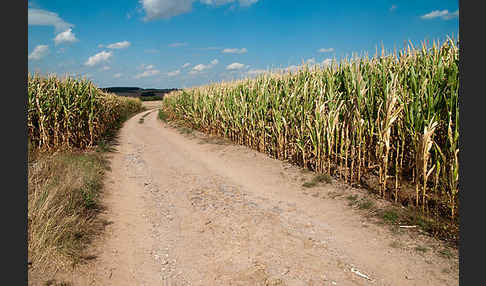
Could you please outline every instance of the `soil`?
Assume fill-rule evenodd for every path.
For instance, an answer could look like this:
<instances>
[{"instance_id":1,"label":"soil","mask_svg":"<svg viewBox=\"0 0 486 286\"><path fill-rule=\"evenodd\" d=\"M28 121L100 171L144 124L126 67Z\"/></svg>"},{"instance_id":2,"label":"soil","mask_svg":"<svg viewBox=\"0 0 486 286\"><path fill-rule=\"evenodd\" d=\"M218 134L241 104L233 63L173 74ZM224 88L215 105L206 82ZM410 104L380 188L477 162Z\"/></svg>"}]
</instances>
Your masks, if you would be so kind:
<instances>
[{"instance_id":1,"label":"soil","mask_svg":"<svg viewBox=\"0 0 486 286\"><path fill-rule=\"evenodd\" d=\"M97 259L77 269L76 273L56 278L77 285L459 285L457 249L447 250L448 255L441 255L446 249L443 243L409 228L392 229L369 218L366 210L351 206L346 198L352 195L362 196L363 192L333 180L310 188L302 187L303 183L312 179L313 174L245 147L230 144L225 140L209 137L196 131L183 133L158 120L157 109L151 109L135 116L126 122L120 132L115 152L111 154L111 170L107 173L103 203L107 209L100 215L109 222L103 236L94 242L92 251ZM147 102L149 107L155 108L161 103ZM139 124L139 119L144 116L144 121Z\"/></svg>"}]
</instances>

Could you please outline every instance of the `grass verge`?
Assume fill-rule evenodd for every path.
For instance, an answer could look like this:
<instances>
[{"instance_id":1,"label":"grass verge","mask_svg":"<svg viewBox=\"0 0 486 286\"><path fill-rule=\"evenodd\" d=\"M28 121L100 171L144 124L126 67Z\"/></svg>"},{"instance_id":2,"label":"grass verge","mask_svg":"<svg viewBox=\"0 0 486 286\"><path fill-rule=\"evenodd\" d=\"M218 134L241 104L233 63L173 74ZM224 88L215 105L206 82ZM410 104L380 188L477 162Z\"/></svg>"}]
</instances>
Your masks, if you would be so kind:
<instances>
[{"instance_id":1,"label":"grass verge","mask_svg":"<svg viewBox=\"0 0 486 286\"><path fill-rule=\"evenodd\" d=\"M56 271L62 268L66 269L91 258L85 251L92 237L103 229L104 223L95 217L101 208L99 202L100 193L102 189L102 181L104 172L108 166L107 161L101 152L89 151L91 152L61 152L39 155L35 161L28 163L28 258L31 270L41 272Z\"/></svg>"},{"instance_id":2,"label":"grass verge","mask_svg":"<svg viewBox=\"0 0 486 286\"><path fill-rule=\"evenodd\" d=\"M311 181L307 182L306 182L301 186L308 188L314 187L315 186L319 183L325 182L326 183L330 183L332 182L332 178L330 175L326 174L317 174L319 175L315 175Z\"/></svg>"}]
</instances>

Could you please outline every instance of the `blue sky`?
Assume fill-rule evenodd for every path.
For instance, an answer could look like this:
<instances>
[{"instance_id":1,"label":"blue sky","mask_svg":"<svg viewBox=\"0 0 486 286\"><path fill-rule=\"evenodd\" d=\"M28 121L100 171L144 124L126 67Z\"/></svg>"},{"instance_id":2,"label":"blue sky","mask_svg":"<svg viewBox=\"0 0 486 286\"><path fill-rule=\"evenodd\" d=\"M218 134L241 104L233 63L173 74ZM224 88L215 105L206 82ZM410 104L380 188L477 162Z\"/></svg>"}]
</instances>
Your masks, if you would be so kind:
<instances>
[{"instance_id":1,"label":"blue sky","mask_svg":"<svg viewBox=\"0 0 486 286\"><path fill-rule=\"evenodd\" d=\"M219 81L250 77L269 69L291 69L303 62L314 64L326 64L331 60L366 53L374 55L376 47L383 44L388 51L403 47L405 42L409 40L416 44L424 40L444 40L447 35L457 37L459 28L458 1L431 1L396 0L386 1L301 1L279 0L118 0L95 1L33 0L28 3L28 72L55 73L60 76L68 74L87 77L100 87L117 86L136 86L147 88L191 87Z\"/></svg>"}]
</instances>

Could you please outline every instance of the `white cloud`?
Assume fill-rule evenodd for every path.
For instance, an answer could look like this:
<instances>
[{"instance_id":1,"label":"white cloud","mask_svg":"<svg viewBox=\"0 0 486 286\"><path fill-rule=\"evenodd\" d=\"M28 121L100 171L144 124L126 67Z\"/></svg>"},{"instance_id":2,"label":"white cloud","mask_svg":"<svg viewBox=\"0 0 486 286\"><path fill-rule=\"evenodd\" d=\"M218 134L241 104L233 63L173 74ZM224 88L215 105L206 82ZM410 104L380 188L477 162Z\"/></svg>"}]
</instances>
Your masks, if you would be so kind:
<instances>
[{"instance_id":1,"label":"white cloud","mask_svg":"<svg viewBox=\"0 0 486 286\"><path fill-rule=\"evenodd\" d=\"M447 10L441 10L443 11L436 10L421 16L422 19L431 19L440 17L441 18L445 20L447 20L458 17L459 15L459 10L454 11L456 12L451 13Z\"/></svg>"},{"instance_id":2,"label":"white cloud","mask_svg":"<svg viewBox=\"0 0 486 286\"><path fill-rule=\"evenodd\" d=\"M160 71L158 70L152 69L148 69L141 73L136 75L135 76L134 78L138 79L140 78L154 76L160 73Z\"/></svg>"},{"instance_id":3,"label":"white cloud","mask_svg":"<svg viewBox=\"0 0 486 286\"><path fill-rule=\"evenodd\" d=\"M111 69L111 67L109 66L103 66L101 69L101 71L106 71Z\"/></svg>"},{"instance_id":4,"label":"white cloud","mask_svg":"<svg viewBox=\"0 0 486 286\"><path fill-rule=\"evenodd\" d=\"M245 48L238 49L238 48L227 48L223 50L222 53L227 53L242 54L247 52L247 49Z\"/></svg>"},{"instance_id":5,"label":"white cloud","mask_svg":"<svg viewBox=\"0 0 486 286\"><path fill-rule=\"evenodd\" d=\"M174 76L178 75L180 74L180 70L177 70L169 72L166 74L171 77Z\"/></svg>"},{"instance_id":6,"label":"white cloud","mask_svg":"<svg viewBox=\"0 0 486 286\"><path fill-rule=\"evenodd\" d=\"M86 66L93 66L103 62L105 62L112 56L112 52L111 51L109 52L103 51L99 53L98 53L93 56L89 57L89 58L85 63Z\"/></svg>"},{"instance_id":7,"label":"white cloud","mask_svg":"<svg viewBox=\"0 0 486 286\"><path fill-rule=\"evenodd\" d=\"M226 67L227 70L237 70L241 69L245 67L245 65L237 62L235 62L231 64Z\"/></svg>"},{"instance_id":8,"label":"white cloud","mask_svg":"<svg viewBox=\"0 0 486 286\"><path fill-rule=\"evenodd\" d=\"M144 18L145 21L149 21L159 19L168 19L175 16L186 13L190 12L192 9L192 4L198 0L140 0L139 0L146 15ZM235 2L235 0L199 0L203 4L217 6ZM257 0L238 0L240 6L249 6L259 1Z\"/></svg>"},{"instance_id":9,"label":"white cloud","mask_svg":"<svg viewBox=\"0 0 486 286\"><path fill-rule=\"evenodd\" d=\"M148 49L143 51L146 53L157 53L160 51L156 49Z\"/></svg>"},{"instance_id":10,"label":"white cloud","mask_svg":"<svg viewBox=\"0 0 486 286\"><path fill-rule=\"evenodd\" d=\"M146 70L136 75L135 76L134 78L138 79L140 78L154 76L160 73L160 71L155 69L154 70L154 65L147 65L143 64L139 67Z\"/></svg>"},{"instance_id":11,"label":"white cloud","mask_svg":"<svg viewBox=\"0 0 486 286\"><path fill-rule=\"evenodd\" d=\"M120 78L122 75L122 73L117 73L112 76L115 78Z\"/></svg>"},{"instance_id":12,"label":"white cloud","mask_svg":"<svg viewBox=\"0 0 486 286\"><path fill-rule=\"evenodd\" d=\"M190 63L188 62L184 64L183 63L182 68L186 68L186 67L190 66Z\"/></svg>"},{"instance_id":13,"label":"white cloud","mask_svg":"<svg viewBox=\"0 0 486 286\"><path fill-rule=\"evenodd\" d=\"M208 69L212 67L209 65L199 64L195 66L194 66L192 70L190 71L193 72L200 72L206 69Z\"/></svg>"},{"instance_id":14,"label":"white cloud","mask_svg":"<svg viewBox=\"0 0 486 286\"><path fill-rule=\"evenodd\" d=\"M48 52L48 46L46 45L37 45L32 52L28 57L28 60L39 60L45 56Z\"/></svg>"},{"instance_id":15,"label":"white cloud","mask_svg":"<svg viewBox=\"0 0 486 286\"><path fill-rule=\"evenodd\" d=\"M178 42L174 42L176 43L172 43L167 46L172 47L188 46L187 45L187 43L183 42L185 43Z\"/></svg>"},{"instance_id":16,"label":"white cloud","mask_svg":"<svg viewBox=\"0 0 486 286\"><path fill-rule=\"evenodd\" d=\"M128 47L132 44L128 41L121 41L123 42L118 42L108 45L107 48L112 49L123 49Z\"/></svg>"},{"instance_id":17,"label":"white cloud","mask_svg":"<svg viewBox=\"0 0 486 286\"><path fill-rule=\"evenodd\" d=\"M317 51L321 53L333 52L335 50L332 48L322 48Z\"/></svg>"},{"instance_id":18,"label":"white cloud","mask_svg":"<svg viewBox=\"0 0 486 286\"><path fill-rule=\"evenodd\" d=\"M219 60L215 59L211 61L210 64L206 65L203 64L199 64L193 67L189 73L190 74L196 74L203 71L211 68L215 65L219 63Z\"/></svg>"},{"instance_id":19,"label":"white cloud","mask_svg":"<svg viewBox=\"0 0 486 286\"><path fill-rule=\"evenodd\" d=\"M193 0L139 0L146 14L144 20L147 21L158 19L167 19L177 15L189 12L192 10L192 4Z\"/></svg>"},{"instance_id":20,"label":"white cloud","mask_svg":"<svg viewBox=\"0 0 486 286\"><path fill-rule=\"evenodd\" d=\"M33 8L28 8L28 25L52 26L55 28L55 32L58 33L62 31L65 31L70 28L75 26L74 25L65 21L56 13L45 10Z\"/></svg>"},{"instance_id":21,"label":"white cloud","mask_svg":"<svg viewBox=\"0 0 486 286\"><path fill-rule=\"evenodd\" d=\"M99 48L103 48L105 46L103 44L99 44L98 47Z\"/></svg>"},{"instance_id":22,"label":"white cloud","mask_svg":"<svg viewBox=\"0 0 486 286\"><path fill-rule=\"evenodd\" d=\"M266 72L265 70L261 69L251 69L253 70L249 70L248 69L247 74L251 76L256 75L258 75Z\"/></svg>"},{"instance_id":23,"label":"white cloud","mask_svg":"<svg viewBox=\"0 0 486 286\"><path fill-rule=\"evenodd\" d=\"M70 43L78 41L78 40L72 32L72 30L70 27L69 29L65 31L58 34L57 35L54 39L55 45L58 45L62 43Z\"/></svg>"}]
</instances>

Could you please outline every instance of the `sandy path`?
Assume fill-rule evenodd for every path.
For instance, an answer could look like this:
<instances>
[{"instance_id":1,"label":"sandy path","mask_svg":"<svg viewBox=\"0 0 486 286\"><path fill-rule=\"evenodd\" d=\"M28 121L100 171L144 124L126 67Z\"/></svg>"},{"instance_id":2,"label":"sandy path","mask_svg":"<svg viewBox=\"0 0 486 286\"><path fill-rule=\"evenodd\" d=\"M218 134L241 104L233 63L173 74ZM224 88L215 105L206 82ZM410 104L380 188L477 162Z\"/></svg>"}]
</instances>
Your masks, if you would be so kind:
<instances>
[{"instance_id":1,"label":"sandy path","mask_svg":"<svg viewBox=\"0 0 486 286\"><path fill-rule=\"evenodd\" d=\"M303 174L299 169L242 146L209 143L196 136L182 135L157 119L157 110L149 110L127 121L121 131L117 150L112 157L111 171L107 173L105 204L108 210L102 215L111 222L102 240L96 243L98 258L86 284L93 285L458 285L457 261L438 256L434 251L419 253L413 249L418 238L412 238L409 233L394 234L385 226L370 223L357 211L348 206L345 199L330 199L328 193L345 192L345 188L336 183L318 186L309 190L301 187ZM404 247L394 248L389 245L395 241L400 241ZM424 243L435 244L433 240L421 239ZM144 122L139 124L139 118L145 115Z\"/></svg>"}]
</instances>

